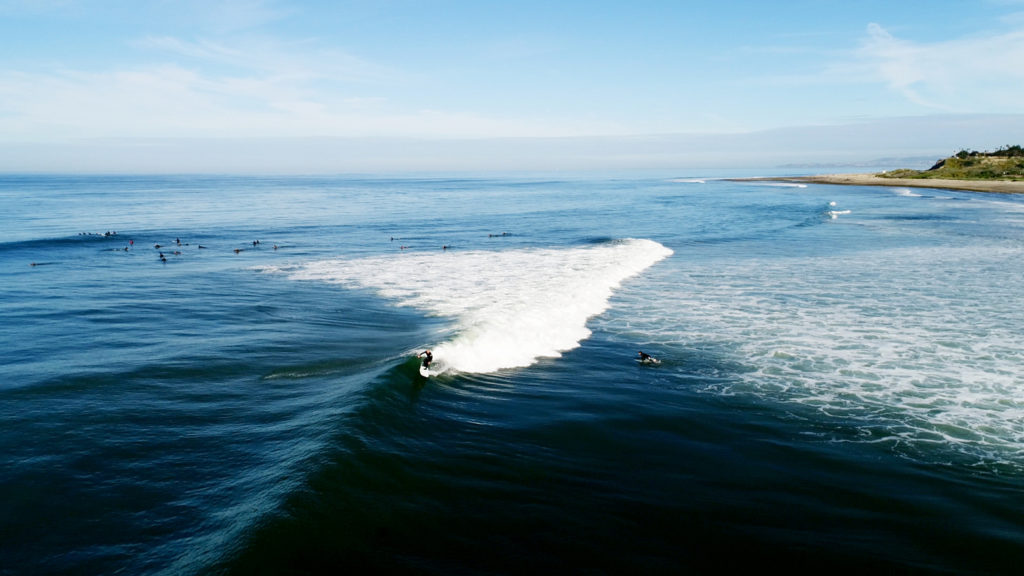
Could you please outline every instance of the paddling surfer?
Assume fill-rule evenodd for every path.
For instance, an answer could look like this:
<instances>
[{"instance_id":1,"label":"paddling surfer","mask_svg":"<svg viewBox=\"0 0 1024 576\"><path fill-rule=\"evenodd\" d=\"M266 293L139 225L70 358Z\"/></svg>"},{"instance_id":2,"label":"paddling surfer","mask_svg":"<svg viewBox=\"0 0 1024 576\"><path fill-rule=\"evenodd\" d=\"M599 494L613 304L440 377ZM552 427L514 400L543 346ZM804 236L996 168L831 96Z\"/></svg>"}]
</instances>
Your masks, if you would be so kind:
<instances>
[{"instance_id":1,"label":"paddling surfer","mask_svg":"<svg viewBox=\"0 0 1024 576\"><path fill-rule=\"evenodd\" d=\"M638 361L643 364L654 364L652 365L660 364L661 361L642 351L638 351Z\"/></svg>"}]
</instances>

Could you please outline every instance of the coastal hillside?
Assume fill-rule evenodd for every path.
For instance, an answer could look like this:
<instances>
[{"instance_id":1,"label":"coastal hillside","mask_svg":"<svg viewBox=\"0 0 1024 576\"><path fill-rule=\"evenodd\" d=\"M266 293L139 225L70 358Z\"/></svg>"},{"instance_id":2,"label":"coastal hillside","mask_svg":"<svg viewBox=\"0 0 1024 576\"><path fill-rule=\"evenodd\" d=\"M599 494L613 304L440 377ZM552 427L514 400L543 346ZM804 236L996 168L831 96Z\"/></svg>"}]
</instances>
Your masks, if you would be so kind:
<instances>
[{"instance_id":1,"label":"coastal hillside","mask_svg":"<svg viewBox=\"0 0 1024 576\"><path fill-rule=\"evenodd\" d=\"M983 180L995 180L1024 181L1024 149L1019 145L1001 147L994 152L984 152L963 150L947 158L940 160L927 170L898 169L877 174L877 176L885 178L918 179Z\"/></svg>"}]
</instances>

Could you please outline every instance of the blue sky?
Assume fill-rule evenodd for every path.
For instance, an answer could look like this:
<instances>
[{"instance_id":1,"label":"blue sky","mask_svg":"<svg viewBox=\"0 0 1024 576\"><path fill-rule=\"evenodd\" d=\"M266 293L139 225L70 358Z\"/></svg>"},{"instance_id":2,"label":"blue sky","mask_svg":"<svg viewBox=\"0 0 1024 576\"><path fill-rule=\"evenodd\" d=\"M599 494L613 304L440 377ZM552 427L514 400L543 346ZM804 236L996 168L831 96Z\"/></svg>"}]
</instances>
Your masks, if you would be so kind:
<instances>
[{"instance_id":1,"label":"blue sky","mask_svg":"<svg viewBox=\"0 0 1024 576\"><path fill-rule=\"evenodd\" d=\"M0 170L111 169L117 156L125 169L196 170L192 150L205 150L204 156L247 146L262 167L330 172L330 163L314 166L288 157L296 139L330 144L345 140L349 156L360 153L351 140L443 141L452 158L431 157L438 167L460 168L458 142L500 139L580 139L618 137L615 156L633 155L627 142L675 134L684 145L666 163L677 162L708 136L757 137L783 130L836 127L838 156L870 155L870 142L858 153L838 142L854 126L873 126L878 139L903 139L916 126L949 126L932 141L936 152L957 146L985 149L1019 142L1024 113L1024 0L843 1L589 2L392 1L120 0L0 0L0 153ZM409 157L387 158L378 145L371 168L400 167ZM927 144L910 139L902 150L907 154L932 153ZM164 164L141 161L154 146L164 146ZM960 132L965 118L976 116L982 131ZM561 149L583 167L578 148ZM637 164L650 167L657 163L648 154Z\"/></svg>"}]
</instances>

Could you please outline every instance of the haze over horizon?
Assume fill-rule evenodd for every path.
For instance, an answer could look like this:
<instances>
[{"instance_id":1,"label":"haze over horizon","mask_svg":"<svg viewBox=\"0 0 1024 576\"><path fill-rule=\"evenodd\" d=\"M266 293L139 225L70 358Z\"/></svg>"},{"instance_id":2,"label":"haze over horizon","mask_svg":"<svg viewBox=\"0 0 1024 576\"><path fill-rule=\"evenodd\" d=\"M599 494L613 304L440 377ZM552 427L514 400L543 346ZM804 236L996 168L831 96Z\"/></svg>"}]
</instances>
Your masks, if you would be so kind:
<instances>
[{"instance_id":1,"label":"haze over horizon","mask_svg":"<svg viewBox=\"0 0 1024 576\"><path fill-rule=\"evenodd\" d=\"M312 2L242 0L151 2L78 0L0 1L0 172L241 172L320 173L384 171L753 168L793 164L859 163L885 158L945 156L960 148L991 149L1018 142L1024 131L1024 66L1024 0L827 3L804 0L781 4L753 2L487 3L454 1Z\"/></svg>"}]
</instances>

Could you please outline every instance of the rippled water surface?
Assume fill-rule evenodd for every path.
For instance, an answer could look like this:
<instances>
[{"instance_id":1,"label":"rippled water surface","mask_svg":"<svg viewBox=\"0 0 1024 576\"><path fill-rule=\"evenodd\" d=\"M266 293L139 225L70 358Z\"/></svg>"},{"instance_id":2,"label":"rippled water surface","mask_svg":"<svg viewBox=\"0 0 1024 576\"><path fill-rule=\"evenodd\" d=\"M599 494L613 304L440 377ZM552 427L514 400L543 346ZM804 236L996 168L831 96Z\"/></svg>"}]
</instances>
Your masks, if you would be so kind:
<instances>
[{"instance_id":1,"label":"rippled water surface","mask_svg":"<svg viewBox=\"0 0 1024 576\"><path fill-rule=\"evenodd\" d=\"M596 572L714 572L749 564L927 573L1011 574L1024 560L1024 355L1018 341L1024 322L1024 203L1018 197L921 189L777 185L687 175L661 178L327 178L6 176L0 179L0 421L0 574L205 574L382 572L451 573ZM416 353L433 349L437 376L421 378ZM638 350L655 355L660 364L637 363Z\"/></svg>"}]
</instances>

